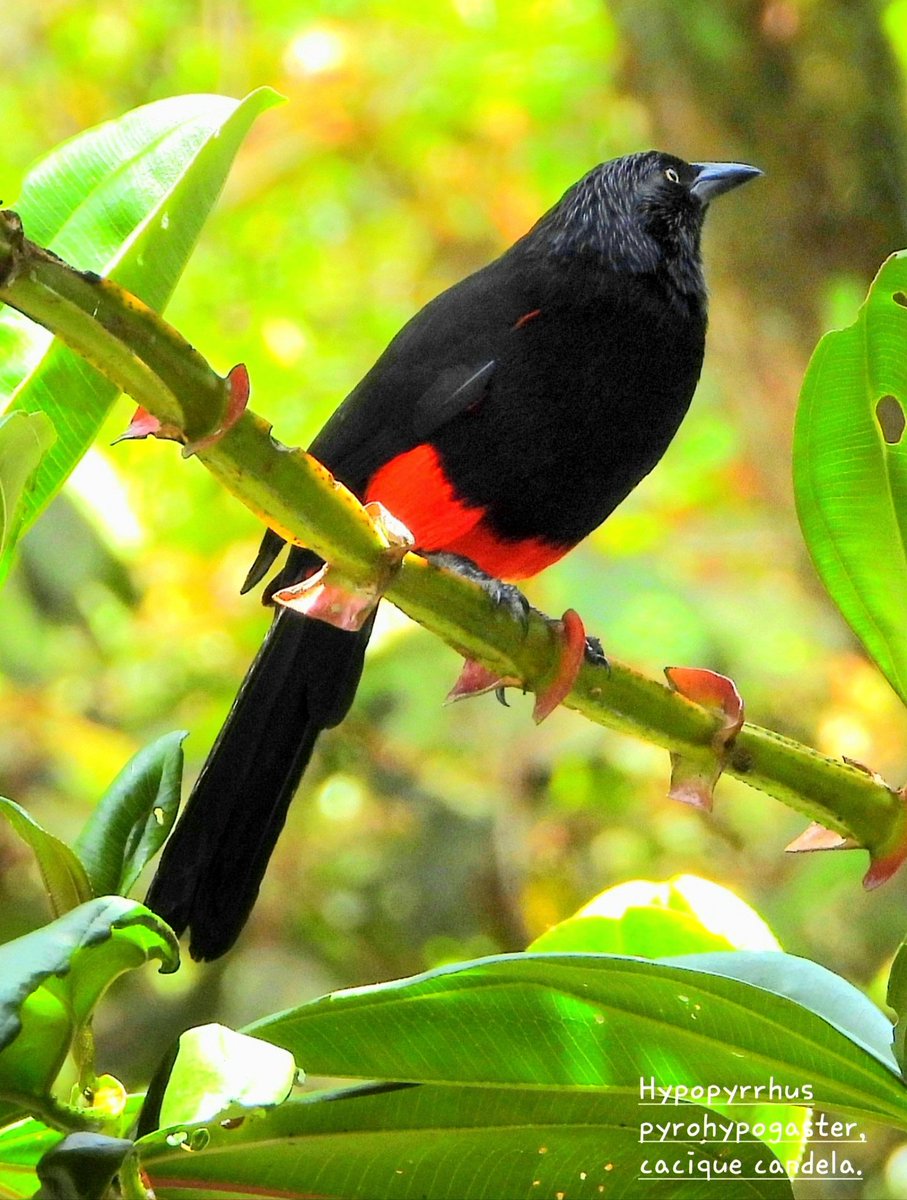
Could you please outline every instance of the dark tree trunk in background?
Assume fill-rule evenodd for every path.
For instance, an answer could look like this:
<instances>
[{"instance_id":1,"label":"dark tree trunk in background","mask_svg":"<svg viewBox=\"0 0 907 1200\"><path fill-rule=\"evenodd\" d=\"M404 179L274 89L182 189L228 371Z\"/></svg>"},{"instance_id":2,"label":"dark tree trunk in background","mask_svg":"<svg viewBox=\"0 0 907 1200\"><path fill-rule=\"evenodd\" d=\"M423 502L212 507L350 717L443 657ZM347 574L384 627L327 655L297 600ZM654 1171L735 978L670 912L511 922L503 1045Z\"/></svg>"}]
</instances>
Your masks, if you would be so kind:
<instances>
[{"instance_id":1,"label":"dark tree trunk in background","mask_svg":"<svg viewBox=\"0 0 907 1200\"><path fill-rule=\"evenodd\" d=\"M621 74L628 91L644 100L653 117L653 141L690 158L735 158L762 166L767 177L714 217L707 248L710 278L720 294L712 310L711 352L725 380L741 360L757 373L759 391L733 398L763 423L755 437L789 442L792 410L806 358L828 318L828 280L844 276L863 292L884 258L907 243L907 146L902 75L882 24L882 7L871 0L827 0L815 5L791 0L605 0L621 32L624 57ZM789 496L789 464L782 455L763 456L753 445L753 458L772 497Z\"/></svg>"},{"instance_id":2,"label":"dark tree trunk in background","mask_svg":"<svg viewBox=\"0 0 907 1200\"><path fill-rule=\"evenodd\" d=\"M739 198L758 223L740 226L739 213L724 216L725 228L733 221L736 232L734 268L762 303L787 307L812 326L820 300L810 285L831 272L870 278L886 255L905 244L907 165L902 77L881 23L881 7L870 0L828 0L812 5L789 0L612 0L608 4L625 37L624 77L629 90L647 100L666 145L693 157L738 157L762 166L768 176L761 188ZM773 255L767 259L764 246L773 245Z\"/></svg>"}]
</instances>

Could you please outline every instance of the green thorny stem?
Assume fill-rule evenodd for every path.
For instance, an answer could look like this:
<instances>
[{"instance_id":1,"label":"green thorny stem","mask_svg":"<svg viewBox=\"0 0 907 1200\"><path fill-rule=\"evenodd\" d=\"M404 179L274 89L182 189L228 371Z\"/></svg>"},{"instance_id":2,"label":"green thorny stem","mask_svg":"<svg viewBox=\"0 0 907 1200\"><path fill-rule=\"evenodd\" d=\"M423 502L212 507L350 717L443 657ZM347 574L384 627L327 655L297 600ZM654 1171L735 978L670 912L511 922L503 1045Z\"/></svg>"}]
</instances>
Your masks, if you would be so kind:
<instances>
[{"instance_id":1,"label":"green thorny stem","mask_svg":"<svg viewBox=\"0 0 907 1200\"><path fill-rule=\"evenodd\" d=\"M231 424L227 419L230 385L157 314L109 281L74 270L51 253L27 241L16 213L0 212L0 299L56 334L164 424L182 431L198 457L244 504L283 535L316 551L354 586L385 576L387 599L460 652L502 677L516 678L533 690L551 680L559 645L558 624L533 611L525 626L493 604L478 586L409 552L394 572L387 571L386 541L358 501L305 452L284 447L272 438L269 425L247 409ZM867 770L825 756L780 734L746 723L723 754L724 770L869 850L876 869L899 862L907 845L907 820L903 795ZM612 661L608 667L584 663L563 703L596 723L632 734L681 756L701 760L722 722L715 714L622 664Z\"/></svg>"}]
</instances>

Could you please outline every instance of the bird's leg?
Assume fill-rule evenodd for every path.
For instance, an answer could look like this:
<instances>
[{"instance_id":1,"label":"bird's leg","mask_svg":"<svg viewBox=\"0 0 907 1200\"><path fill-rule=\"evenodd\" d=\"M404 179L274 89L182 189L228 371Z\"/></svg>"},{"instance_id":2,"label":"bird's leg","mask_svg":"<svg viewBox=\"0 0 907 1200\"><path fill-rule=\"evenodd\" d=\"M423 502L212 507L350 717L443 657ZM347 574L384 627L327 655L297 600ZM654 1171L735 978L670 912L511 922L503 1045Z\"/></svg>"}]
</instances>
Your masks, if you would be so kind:
<instances>
[{"instance_id":1,"label":"bird's leg","mask_svg":"<svg viewBox=\"0 0 907 1200\"><path fill-rule=\"evenodd\" d=\"M536 689L536 701L533 716L538 723L558 706L569 692L584 661L593 666L603 666L610 669L599 639L586 634L582 620L574 610L568 610L560 621L551 621L532 607L518 588L487 574L468 558L447 552L438 552L425 556L434 565L443 569L449 569L478 584L494 603L504 608L526 629L529 617L533 612L549 621L558 643L558 652L552 669ZM506 706L505 686L521 686L521 681L513 678L503 678L474 661L467 659L460 676L447 698L448 702L493 691L499 702Z\"/></svg>"},{"instance_id":2,"label":"bird's leg","mask_svg":"<svg viewBox=\"0 0 907 1200\"><path fill-rule=\"evenodd\" d=\"M425 555L426 559L434 565L442 569L448 569L477 584L494 603L504 609L526 630L531 607L527 599L515 585L505 582L483 571L470 559L464 556L442 551Z\"/></svg>"},{"instance_id":3,"label":"bird's leg","mask_svg":"<svg viewBox=\"0 0 907 1200\"><path fill-rule=\"evenodd\" d=\"M529 615L533 610L525 596L515 585L507 583L483 571L470 558L449 552L434 552L425 556L433 565L442 569L448 569L477 584L496 606L500 606L519 623L524 632L527 628ZM502 678L473 660L466 659L462 672L446 699L447 703L492 691L503 706L509 707L505 697L505 686L520 686L521 681L515 678Z\"/></svg>"}]
</instances>

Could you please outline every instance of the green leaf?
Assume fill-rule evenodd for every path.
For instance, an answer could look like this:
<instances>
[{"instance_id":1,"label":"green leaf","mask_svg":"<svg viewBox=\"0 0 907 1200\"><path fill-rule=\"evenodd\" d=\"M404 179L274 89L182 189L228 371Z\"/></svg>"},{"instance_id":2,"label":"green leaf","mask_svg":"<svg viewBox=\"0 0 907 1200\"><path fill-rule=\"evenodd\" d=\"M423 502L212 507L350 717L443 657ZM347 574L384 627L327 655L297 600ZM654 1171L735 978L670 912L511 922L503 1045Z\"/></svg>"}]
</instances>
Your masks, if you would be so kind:
<instances>
[{"instance_id":1,"label":"green leaf","mask_svg":"<svg viewBox=\"0 0 907 1200\"><path fill-rule=\"evenodd\" d=\"M43 928L0 947L0 1096L13 1099L27 1108L34 1097L39 1113L72 1043L108 986L121 974L155 958L162 962L162 970L176 970L179 949L171 932L163 922L143 906L119 897L103 897L80 906Z\"/></svg>"},{"instance_id":2,"label":"green leaf","mask_svg":"<svg viewBox=\"0 0 907 1200\"><path fill-rule=\"evenodd\" d=\"M622 918L601 916L584 912L561 922L535 940L528 949L540 953L603 953L653 958L675 951L681 954L702 952L706 950L731 950L731 944L719 936L710 934L695 919L685 913L645 906L632 906Z\"/></svg>"},{"instance_id":3,"label":"green leaf","mask_svg":"<svg viewBox=\"0 0 907 1200\"><path fill-rule=\"evenodd\" d=\"M94 897L94 893L82 863L70 847L42 828L25 810L10 800L0 797L0 815L4 816L15 831L34 852L54 916L58 917Z\"/></svg>"},{"instance_id":4,"label":"green leaf","mask_svg":"<svg viewBox=\"0 0 907 1200\"><path fill-rule=\"evenodd\" d=\"M0 559L10 554L18 539L29 492L29 482L42 459L56 438L53 424L45 412L12 412L0 419Z\"/></svg>"},{"instance_id":5,"label":"green leaf","mask_svg":"<svg viewBox=\"0 0 907 1200\"><path fill-rule=\"evenodd\" d=\"M16 310L0 307L0 405L3 406L28 373L37 363L52 340L50 333Z\"/></svg>"},{"instance_id":6,"label":"green leaf","mask_svg":"<svg viewBox=\"0 0 907 1200\"><path fill-rule=\"evenodd\" d=\"M34 1196L39 1184L35 1168L41 1157L61 1140L61 1133L32 1118L26 1118L0 1129L0 1196L25 1200Z\"/></svg>"},{"instance_id":7,"label":"green leaf","mask_svg":"<svg viewBox=\"0 0 907 1200\"><path fill-rule=\"evenodd\" d=\"M179 1200L216 1194L234 1197L308 1195L344 1197L348 1200L506 1200L563 1195L573 1200L599 1200L603 1197L646 1200L653 1195L714 1200L717 1184L705 1174L734 1158L740 1163L733 1196L771 1200L793 1195L783 1172L755 1183L756 1162L776 1173L783 1169L759 1142L716 1146L682 1133L668 1150L640 1145L640 1120L648 1116L635 1097L617 1092L593 1095L522 1089L373 1085L291 1101L261 1117L205 1129L158 1132L137 1142L143 1166L159 1196ZM698 1177L655 1188L652 1178L639 1178L660 1157L697 1164ZM707 1115L703 1109L687 1105L671 1114L690 1130Z\"/></svg>"},{"instance_id":8,"label":"green leaf","mask_svg":"<svg viewBox=\"0 0 907 1200\"><path fill-rule=\"evenodd\" d=\"M98 804L76 841L76 850L84 864L96 894L126 894L143 868L164 842L174 821L179 806L183 765L182 743L186 736L186 731L174 731L163 736L142 749L127 763Z\"/></svg>"},{"instance_id":9,"label":"green leaf","mask_svg":"<svg viewBox=\"0 0 907 1200\"><path fill-rule=\"evenodd\" d=\"M881 268L853 325L823 336L813 355L801 391L794 438L794 487L800 525L816 568L834 602L899 696L907 704L907 442L903 436L907 391L907 251L890 257Z\"/></svg>"},{"instance_id":10,"label":"green leaf","mask_svg":"<svg viewBox=\"0 0 907 1200\"><path fill-rule=\"evenodd\" d=\"M588 1089L638 1088L642 1079L679 1087L763 1088L744 1097L749 1100L782 1099L833 1108L907 1128L907 1090L887 1064L886 1049L875 1041L869 1051L800 1003L752 984L676 965L594 955L495 957L441 969L409 979L337 993L253 1025L246 1031L287 1048L309 1074L434 1082ZM768 1095L770 1079L785 1092ZM781 954L764 954L765 963L784 959ZM686 1092L686 1099L701 1100L705 1096Z\"/></svg>"},{"instance_id":11,"label":"green leaf","mask_svg":"<svg viewBox=\"0 0 907 1200\"><path fill-rule=\"evenodd\" d=\"M262 88L240 101L209 95L181 96L147 105L78 136L50 153L28 176L17 207L29 239L44 244L77 267L108 275L159 312L165 307L221 189L233 159L256 116L280 100L273 90ZM44 509L96 435L117 394L116 388L65 346L6 312L0 313L0 348L6 347L26 373L18 382L10 407L17 411L44 411L52 418L59 439L40 467L24 512L23 529ZM0 560L1 577L8 560Z\"/></svg>"},{"instance_id":12,"label":"green leaf","mask_svg":"<svg viewBox=\"0 0 907 1200\"><path fill-rule=\"evenodd\" d=\"M171 1125L212 1121L217 1117L233 1117L251 1108L273 1106L286 1100L296 1079L297 1067L291 1054L271 1044L216 1024L209 1024L184 1032L179 1040L179 1049L161 1106L160 1125Z\"/></svg>"},{"instance_id":13,"label":"green leaf","mask_svg":"<svg viewBox=\"0 0 907 1200\"><path fill-rule=\"evenodd\" d=\"M692 875L679 875L662 884L640 879L629 881L606 890L580 909L574 916L549 929L530 945L529 952L560 953L572 952L622 954L650 958L735 949L780 949L764 921L730 890Z\"/></svg>"},{"instance_id":14,"label":"green leaf","mask_svg":"<svg viewBox=\"0 0 907 1200\"><path fill-rule=\"evenodd\" d=\"M897 1074L897 1066L891 1050L892 1023L866 995L837 975L816 963L792 955L743 951L732 953L687 955L681 958L664 958L661 962L707 972L753 985L794 1001L825 1021Z\"/></svg>"},{"instance_id":15,"label":"green leaf","mask_svg":"<svg viewBox=\"0 0 907 1200\"><path fill-rule=\"evenodd\" d=\"M737 949L780 951L779 945L764 921L743 901L727 888L692 875L679 875L664 883L636 880L620 884L601 893L569 919L550 929L532 944L529 951L625 954L650 958L668 955L681 966L694 964L684 956ZM809 1108L777 1104L745 1106L738 1100L732 1106L714 1102L713 1108L738 1121L746 1121L752 1129L766 1129L762 1139L786 1162L799 1162L806 1148L810 1113Z\"/></svg>"},{"instance_id":16,"label":"green leaf","mask_svg":"<svg viewBox=\"0 0 907 1200\"><path fill-rule=\"evenodd\" d=\"M893 1052L903 1076L907 1062L907 942L903 942L899 948L893 960L890 972L886 998L888 1005L895 1011L897 1020L894 1029Z\"/></svg>"}]
</instances>

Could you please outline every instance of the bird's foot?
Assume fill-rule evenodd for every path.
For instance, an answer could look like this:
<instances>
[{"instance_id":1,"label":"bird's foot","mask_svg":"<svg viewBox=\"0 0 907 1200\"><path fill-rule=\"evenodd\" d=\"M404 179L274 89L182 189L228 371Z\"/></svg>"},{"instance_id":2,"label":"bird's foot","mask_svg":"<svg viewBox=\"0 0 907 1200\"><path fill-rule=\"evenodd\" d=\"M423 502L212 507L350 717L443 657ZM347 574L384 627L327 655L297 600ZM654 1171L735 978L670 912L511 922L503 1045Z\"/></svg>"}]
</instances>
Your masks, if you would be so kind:
<instances>
[{"instance_id":1,"label":"bird's foot","mask_svg":"<svg viewBox=\"0 0 907 1200\"><path fill-rule=\"evenodd\" d=\"M603 650L601 642L598 637L591 635L587 635L585 639L584 656L586 663L591 666L600 667L604 667L610 673L610 663Z\"/></svg>"},{"instance_id":2,"label":"bird's foot","mask_svg":"<svg viewBox=\"0 0 907 1200\"><path fill-rule=\"evenodd\" d=\"M531 608L527 599L515 585L505 582L483 571L470 559L464 556L447 552L438 552L425 555L429 562L442 569L447 569L477 584L493 603L508 612L525 630L528 626L528 621Z\"/></svg>"},{"instance_id":3,"label":"bird's foot","mask_svg":"<svg viewBox=\"0 0 907 1200\"><path fill-rule=\"evenodd\" d=\"M598 639L586 635L582 620L574 610L567 610L561 620L548 622L556 640L556 655L552 666L535 687L536 695L533 718L538 723L545 719L568 695L584 662L594 666L602 666L610 671L610 666ZM447 703L473 696L494 692L498 700L506 706L505 687L519 687L527 691L527 684L515 677L501 675L468 658L457 680L446 699Z\"/></svg>"},{"instance_id":4,"label":"bird's foot","mask_svg":"<svg viewBox=\"0 0 907 1200\"><path fill-rule=\"evenodd\" d=\"M438 568L447 569L477 584L496 607L500 607L519 624L524 634L528 628L529 615L533 610L523 593L515 586L486 573L467 557L449 552L436 552L425 555L426 559ZM522 681L515 677L497 674L471 659L466 659L460 675L446 698L445 704L493 691L500 704L509 707L505 695L505 687L523 687Z\"/></svg>"},{"instance_id":5,"label":"bird's foot","mask_svg":"<svg viewBox=\"0 0 907 1200\"><path fill-rule=\"evenodd\" d=\"M574 610L567 610L561 620L549 622L558 642L556 661L537 687L533 717L537 724L546 718L569 694L583 662L611 669L598 638L586 634L582 620ZM427 554L427 559L436 567L452 570L479 585L495 605L502 607L527 631L530 613L535 612L519 588L487 574L468 558L446 552ZM516 686L526 689L526 683L518 678L496 674L473 660L467 659L460 676L447 697L447 703L493 691L500 703L506 706L505 687Z\"/></svg>"}]
</instances>

